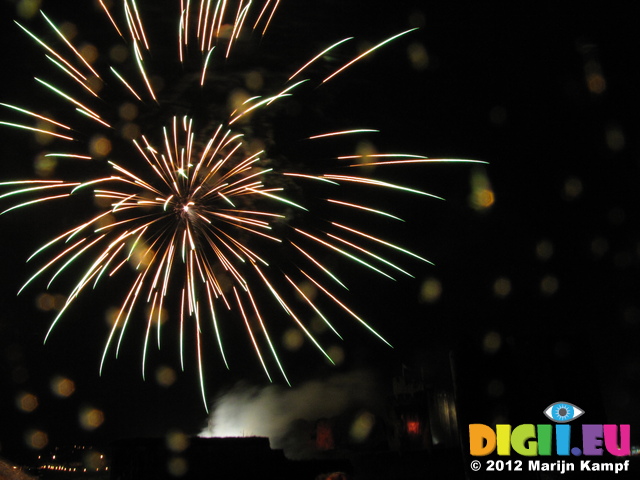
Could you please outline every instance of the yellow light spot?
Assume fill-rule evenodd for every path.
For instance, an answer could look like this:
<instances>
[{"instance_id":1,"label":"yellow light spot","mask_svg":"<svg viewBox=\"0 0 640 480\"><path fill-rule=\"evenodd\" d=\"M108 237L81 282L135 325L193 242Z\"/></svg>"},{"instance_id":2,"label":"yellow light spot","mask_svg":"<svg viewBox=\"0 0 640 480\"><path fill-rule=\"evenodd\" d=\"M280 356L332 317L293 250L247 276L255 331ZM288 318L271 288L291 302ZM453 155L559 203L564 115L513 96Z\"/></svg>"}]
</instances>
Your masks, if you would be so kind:
<instances>
[{"instance_id":1,"label":"yellow light spot","mask_svg":"<svg viewBox=\"0 0 640 480\"><path fill-rule=\"evenodd\" d=\"M567 200L571 200L575 199L580 196L583 190L583 185L581 180L575 177L570 177L572 178L567 179L564 185L564 194Z\"/></svg>"},{"instance_id":2,"label":"yellow light spot","mask_svg":"<svg viewBox=\"0 0 640 480\"><path fill-rule=\"evenodd\" d=\"M413 43L408 46L407 52L409 60L412 66L416 70L421 71L425 70L429 67L429 63L430 59L426 49L423 44L419 43Z\"/></svg>"},{"instance_id":3,"label":"yellow light spot","mask_svg":"<svg viewBox=\"0 0 640 480\"><path fill-rule=\"evenodd\" d=\"M93 157L102 158L108 156L112 149L112 145L110 140L105 137L100 135L96 135L90 140L89 144L89 148L90 152Z\"/></svg>"},{"instance_id":4,"label":"yellow light spot","mask_svg":"<svg viewBox=\"0 0 640 480\"><path fill-rule=\"evenodd\" d=\"M37 176L45 178L53 176L58 163L57 159L53 157L47 157L42 153L35 158L34 162L34 166L35 172Z\"/></svg>"},{"instance_id":5,"label":"yellow light spot","mask_svg":"<svg viewBox=\"0 0 640 480\"><path fill-rule=\"evenodd\" d=\"M44 293L39 295L36 299L36 308L41 311L48 312L54 310L56 306L55 297L48 293Z\"/></svg>"},{"instance_id":6,"label":"yellow light spot","mask_svg":"<svg viewBox=\"0 0 640 480\"><path fill-rule=\"evenodd\" d=\"M31 448L40 450L47 446L48 442L48 437L46 433L40 430L33 429L26 432L25 437L25 442L27 446Z\"/></svg>"},{"instance_id":7,"label":"yellow light spot","mask_svg":"<svg viewBox=\"0 0 640 480\"><path fill-rule=\"evenodd\" d=\"M126 46L118 44L109 50L109 57L112 62L117 64L125 62L129 57L129 51Z\"/></svg>"},{"instance_id":8,"label":"yellow light spot","mask_svg":"<svg viewBox=\"0 0 640 480\"><path fill-rule=\"evenodd\" d=\"M503 277L498 277L494 283L493 288L494 293L496 296L504 298L510 294L512 288L510 279Z\"/></svg>"},{"instance_id":9,"label":"yellow light spot","mask_svg":"<svg viewBox=\"0 0 640 480\"><path fill-rule=\"evenodd\" d=\"M188 435L180 431L176 430L171 430L173 431L169 431L166 437L166 442L167 448L171 451L175 453L179 453L185 451L189 447L190 441Z\"/></svg>"},{"instance_id":10,"label":"yellow light spot","mask_svg":"<svg viewBox=\"0 0 640 480\"><path fill-rule=\"evenodd\" d=\"M245 84L248 89L252 91L258 91L263 88L264 80L263 75L257 71L251 71L246 75L245 80Z\"/></svg>"},{"instance_id":11,"label":"yellow light spot","mask_svg":"<svg viewBox=\"0 0 640 480\"><path fill-rule=\"evenodd\" d=\"M601 257L606 254L609 250L609 243L606 239L601 237L596 237L591 243L591 251L595 257Z\"/></svg>"},{"instance_id":12,"label":"yellow light spot","mask_svg":"<svg viewBox=\"0 0 640 480\"><path fill-rule=\"evenodd\" d=\"M485 353L491 354L495 354L500 348L502 344L502 336L498 332L492 331L486 334L483 339L483 349Z\"/></svg>"},{"instance_id":13,"label":"yellow light spot","mask_svg":"<svg viewBox=\"0 0 640 480\"><path fill-rule=\"evenodd\" d=\"M345 360L345 354L344 349L338 345L334 345L329 347L326 351L329 356L333 361L336 366L341 365Z\"/></svg>"},{"instance_id":14,"label":"yellow light spot","mask_svg":"<svg viewBox=\"0 0 640 480\"><path fill-rule=\"evenodd\" d=\"M57 376L52 379L50 386L53 394L59 397L68 397L72 395L75 391L75 383L71 380L67 378L61 376Z\"/></svg>"},{"instance_id":15,"label":"yellow light spot","mask_svg":"<svg viewBox=\"0 0 640 480\"><path fill-rule=\"evenodd\" d=\"M598 72L588 73L586 76L586 80L587 86L590 92L598 95L603 93L606 89L606 81L602 74Z\"/></svg>"},{"instance_id":16,"label":"yellow light spot","mask_svg":"<svg viewBox=\"0 0 640 480\"><path fill-rule=\"evenodd\" d=\"M101 92L102 91L104 87L104 83L102 79L93 75L92 75L87 78L87 84L90 90L95 93L97 94Z\"/></svg>"},{"instance_id":17,"label":"yellow light spot","mask_svg":"<svg viewBox=\"0 0 640 480\"><path fill-rule=\"evenodd\" d=\"M121 119L130 122L134 120L134 119L138 117L139 111L138 106L130 102L125 102L120 105L118 112Z\"/></svg>"},{"instance_id":18,"label":"yellow light spot","mask_svg":"<svg viewBox=\"0 0 640 480\"><path fill-rule=\"evenodd\" d=\"M487 394L491 397L495 397L493 398L499 397L503 395L505 391L505 385L501 380L497 379L492 379L487 386Z\"/></svg>"},{"instance_id":19,"label":"yellow light spot","mask_svg":"<svg viewBox=\"0 0 640 480\"><path fill-rule=\"evenodd\" d=\"M288 350L292 351L296 351L300 349L304 343L304 337L302 333L299 329L291 328L284 332L283 339L283 346Z\"/></svg>"},{"instance_id":20,"label":"yellow light spot","mask_svg":"<svg viewBox=\"0 0 640 480\"><path fill-rule=\"evenodd\" d=\"M175 477L181 477L185 475L188 471L188 463L186 459L182 457L172 457L167 463L167 470L169 474Z\"/></svg>"},{"instance_id":21,"label":"yellow light spot","mask_svg":"<svg viewBox=\"0 0 640 480\"><path fill-rule=\"evenodd\" d=\"M173 368L166 366L160 366L156 371L156 382L161 386L167 388L174 384L177 378L176 372Z\"/></svg>"},{"instance_id":22,"label":"yellow light spot","mask_svg":"<svg viewBox=\"0 0 640 480\"><path fill-rule=\"evenodd\" d=\"M67 39L71 41L72 40L77 36L78 31L77 27L74 23L66 21L60 25L60 30Z\"/></svg>"},{"instance_id":23,"label":"yellow light spot","mask_svg":"<svg viewBox=\"0 0 640 480\"><path fill-rule=\"evenodd\" d=\"M500 125L504 124L507 118L507 112L505 108L501 106L495 106L490 110L489 114L489 118L491 122L495 125Z\"/></svg>"},{"instance_id":24,"label":"yellow light spot","mask_svg":"<svg viewBox=\"0 0 640 480\"><path fill-rule=\"evenodd\" d=\"M39 405L37 397L33 394L24 392L18 395L16 401L18 408L24 412L30 413L37 409L38 405Z\"/></svg>"},{"instance_id":25,"label":"yellow light spot","mask_svg":"<svg viewBox=\"0 0 640 480\"><path fill-rule=\"evenodd\" d=\"M420 292L420 301L428 303L434 303L439 300L442 294L442 285L439 279L432 277L425 280L422 284Z\"/></svg>"},{"instance_id":26,"label":"yellow light spot","mask_svg":"<svg viewBox=\"0 0 640 480\"><path fill-rule=\"evenodd\" d=\"M625 146L625 137L624 133L620 127L616 126L609 126L605 133L606 137L606 143L609 149L615 152L621 151Z\"/></svg>"},{"instance_id":27,"label":"yellow light spot","mask_svg":"<svg viewBox=\"0 0 640 480\"><path fill-rule=\"evenodd\" d=\"M93 430L99 427L103 424L104 420L104 413L100 410L95 408L88 407L81 409L79 416L79 421L81 426L86 430Z\"/></svg>"},{"instance_id":28,"label":"yellow light spot","mask_svg":"<svg viewBox=\"0 0 640 480\"><path fill-rule=\"evenodd\" d=\"M554 247L552 243L548 240L541 240L536 246L536 256L541 260L545 261L550 259L554 252Z\"/></svg>"},{"instance_id":29,"label":"yellow light spot","mask_svg":"<svg viewBox=\"0 0 640 480\"><path fill-rule=\"evenodd\" d=\"M85 453L83 457L83 461L85 468L89 471L98 471L106 469L106 460L104 454L98 451L91 450Z\"/></svg>"},{"instance_id":30,"label":"yellow light spot","mask_svg":"<svg viewBox=\"0 0 640 480\"><path fill-rule=\"evenodd\" d=\"M469 203L472 208L479 211L488 209L490 207L495 203L495 197L487 174L485 170L481 168L475 168L471 174L471 193L469 199Z\"/></svg>"},{"instance_id":31,"label":"yellow light spot","mask_svg":"<svg viewBox=\"0 0 640 480\"><path fill-rule=\"evenodd\" d=\"M555 276L551 275L546 275L541 281L540 287L542 294L549 296L555 294L559 288L559 284L558 280Z\"/></svg>"},{"instance_id":32,"label":"yellow light spot","mask_svg":"<svg viewBox=\"0 0 640 480\"><path fill-rule=\"evenodd\" d=\"M40 9L41 5L41 0L19 0L16 9L19 16L25 19L31 19L37 14Z\"/></svg>"},{"instance_id":33,"label":"yellow light spot","mask_svg":"<svg viewBox=\"0 0 640 480\"><path fill-rule=\"evenodd\" d=\"M51 135L37 131L35 131L34 136L35 140L39 145L46 146L52 143L55 138ZM45 132L49 132L56 133L56 127L50 123L39 120L36 123L35 128L36 128Z\"/></svg>"},{"instance_id":34,"label":"yellow light spot","mask_svg":"<svg viewBox=\"0 0 640 480\"><path fill-rule=\"evenodd\" d=\"M371 413L367 411L363 411L358 414L351 425L349 434L352 440L357 443L361 443L367 439L372 431L376 421L375 416Z\"/></svg>"},{"instance_id":35,"label":"yellow light spot","mask_svg":"<svg viewBox=\"0 0 640 480\"><path fill-rule=\"evenodd\" d=\"M92 64L97 60L99 56L99 52L95 45L87 43L80 47L79 51L83 59L87 61L87 63Z\"/></svg>"}]
</instances>

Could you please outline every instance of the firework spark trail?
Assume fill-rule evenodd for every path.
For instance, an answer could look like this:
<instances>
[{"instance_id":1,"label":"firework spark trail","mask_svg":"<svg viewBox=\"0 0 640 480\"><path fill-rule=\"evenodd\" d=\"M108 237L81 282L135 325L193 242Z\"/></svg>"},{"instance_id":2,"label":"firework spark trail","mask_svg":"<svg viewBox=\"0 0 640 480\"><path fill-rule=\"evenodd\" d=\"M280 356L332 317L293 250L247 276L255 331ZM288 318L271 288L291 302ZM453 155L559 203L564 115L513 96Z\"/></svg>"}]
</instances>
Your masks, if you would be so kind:
<instances>
[{"instance_id":1,"label":"firework spark trail","mask_svg":"<svg viewBox=\"0 0 640 480\"><path fill-rule=\"evenodd\" d=\"M253 151L240 129L234 130L232 124L250 121L250 116L299 91L311 78L290 82L329 52L345 44L351 37L330 45L296 71L278 93L251 98L212 128L202 128L192 116L172 116L156 140L152 132L131 141L125 160L109 161L113 174L90 177L82 181L30 180L0 183L1 187L15 188L0 198L24 195L35 197L12 205L2 213L53 200L67 199L84 190L91 190L96 201L107 202L97 214L46 243L29 260L46 251L60 249L22 287L49 273L51 282L75 265L86 267L47 331L47 337L77 298L87 289L121 272L123 266L130 264L136 273L110 329L100 364L101 373L109 351L120 352L124 335L140 304L148 305L141 367L144 378L153 329L160 348L163 317L169 303L178 302L180 362L184 370L185 328L193 326L196 360L203 400L207 408L203 362L204 312L209 312L214 339L225 365L229 367L218 311L234 310L244 323L252 345L269 381L271 362L289 383L262 311L275 303L331 364L331 357L303 320L317 315L338 339L342 338L324 310L332 306L356 320L384 342L389 343L324 284L328 281L347 291L347 286L312 250L326 250L391 280L390 270L412 276L383 253L365 247L362 241L427 262L423 257L370 233L336 222L325 222L325 228L315 230L293 226L291 209L306 217L310 211L287 186L288 179L313 182L341 192L350 185L441 198L423 191L361 175L348 175L316 171L314 167L298 172L270 166L266 151ZM266 33L280 1L266 0L253 18L253 5L250 1L202 0L197 5L188 0L181 0L177 16L178 60L184 64L194 41L200 50L199 82L205 86L213 50L219 45L227 58L246 28ZM50 81L36 78L38 83L96 127L112 132L109 112L99 113L93 106L101 95L91 88L90 76L107 83L97 67L92 66L51 18L41 14L57 41L49 44L22 25L18 24L67 78L82 87L77 94L67 92ZM102 68L116 77L127 101L133 94L141 107L162 102L149 72L148 62L155 40L146 33L142 6L133 0L122 0L120 13L98 2L115 33L130 45L133 61L126 74L112 66ZM62 122L15 105L0 103L0 107L36 120L38 125L0 121L5 127L38 132L75 146L81 138L82 123ZM338 156L339 167L383 166L439 162L473 162L461 159L431 159L417 155L389 153ZM323 200L340 207L395 220L401 218L363 203L355 203L332 196ZM326 82L388 43L413 31L408 30L388 38L350 60L320 82ZM379 132L365 128L327 132L307 137L312 142ZM57 158L92 160L92 156L62 149L48 155ZM288 265L281 265L271 246L288 249ZM301 285L312 285L328 302L317 301ZM268 300L256 297L257 288L269 293Z\"/></svg>"}]
</instances>

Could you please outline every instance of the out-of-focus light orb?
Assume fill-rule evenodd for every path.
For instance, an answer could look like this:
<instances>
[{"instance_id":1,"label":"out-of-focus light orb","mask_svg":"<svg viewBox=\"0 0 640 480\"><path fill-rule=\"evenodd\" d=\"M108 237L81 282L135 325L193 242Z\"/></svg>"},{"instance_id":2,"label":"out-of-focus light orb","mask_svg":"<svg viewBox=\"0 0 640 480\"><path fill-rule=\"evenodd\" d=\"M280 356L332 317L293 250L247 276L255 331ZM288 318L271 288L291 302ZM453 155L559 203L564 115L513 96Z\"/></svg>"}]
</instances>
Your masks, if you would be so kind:
<instances>
[{"instance_id":1,"label":"out-of-focus light orb","mask_svg":"<svg viewBox=\"0 0 640 480\"><path fill-rule=\"evenodd\" d=\"M41 7L41 0L19 0L16 7L16 11L18 16L25 19L30 19L34 17L39 11Z\"/></svg>"},{"instance_id":2,"label":"out-of-focus light orb","mask_svg":"<svg viewBox=\"0 0 640 480\"><path fill-rule=\"evenodd\" d=\"M95 63L99 56L99 52L96 46L90 43L86 43L80 47L79 52L82 57L87 63L91 64Z\"/></svg>"},{"instance_id":3,"label":"out-of-focus light orb","mask_svg":"<svg viewBox=\"0 0 640 480\"><path fill-rule=\"evenodd\" d=\"M537 243L536 248L536 255L540 260L545 261L549 260L552 256L554 252L554 248L553 244L550 240L544 239Z\"/></svg>"},{"instance_id":4,"label":"out-of-focus light orb","mask_svg":"<svg viewBox=\"0 0 640 480\"><path fill-rule=\"evenodd\" d=\"M55 172L58 162L56 158L52 157L47 157L43 154L38 154L34 160L34 168L35 172L38 177L45 178L53 176Z\"/></svg>"},{"instance_id":5,"label":"out-of-focus light orb","mask_svg":"<svg viewBox=\"0 0 640 480\"><path fill-rule=\"evenodd\" d=\"M71 379L61 376L56 376L51 380L50 385L51 390L53 394L59 397L64 398L70 397L75 391L75 383Z\"/></svg>"},{"instance_id":6,"label":"out-of-focus light orb","mask_svg":"<svg viewBox=\"0 0 640 480\"><path fill-rule=\"evenodd\" d=\"M306 281L302 281L297 286L302 292L306 298L313 302L316 298L318 293L318 288L310 282Z\"/></svg>"},{"instance_id":7,"label":"out-of-focus light orb","mask_svg":"<svg viewBox=\"0 0 640 480\"><path fill-rule=\"evenodd\" d=\"M78 33L78 27L72 22L66 21L61 24L59 28L62 33L66 39L70 41L76 37Z\"/></svg>"},{"instance_id":8,"label":"out-of-focus light orb","mask_svg":"<svg viewBox=\"0 0 640 480\"><path fill-rule=\"evenodd\" d=\"M120 119L130 122L136 119L139 114L139 110L138 106L130 102L125 102L120 105L118 111Z\"/></svg>"},{"instance_id":9,"label":"out-of-focus light orb","mask_svg":"<svg viewBox=\"0 0 640 480\"><path fill-rule=\"evenodd\" d=\"M105 137L101 135L97 135L90 139L89 145L89 149L92 156L98 158L103 158L107 157L110 153L112 149L112 145L110 140Z\"/></svg>"},{"instance_id":10,"label":"out-of-focus light orb","mask_svg":"<svg viewBox=\"0 0 640 480\"><path fill-rule=\"evenodd\" d=\"M487 386L487 395L494 398L501 397L503 394L504 396L505 388L504 382L499 379L492 379Z\"/></svg>"},{"instance_id":11,"label":"out-of-focus light orb","mask_svg":"<svg viewBox=\"0 0 640 480\"><path fill-rule=\"evenodd\" d=\"M609 221L612 225L618 226L622 225L625 221L627 216L624 210L619 207L615 207L608 212L607 217Z\"/></svg>"},{"instance_id":12,"label":"out-of-focus light orb","mask_svg":"<svg viewBox=\"0 0 640 480\"><path fill-rule=\"evenodd\" d=\"M83 459L83 463L87 470L91 472L96 471L104 470L106 466L106 460L104 454L98 451L90 450L84 454Z\"/></svg>"},{"instance_id":13,"label":"out-of-focus light orb","mask_svg":"<svg viewBox=\"0 0 640 480\"><path fill-rule=\"evenodd\" d=\"M376 422L375 415L367 411L361 411L355 418L350 427L349 433L351 440L357 443L364 442L370 435Z\"/></svg>"},{"instance_id":14,"label":"out-of-focus light orb","mask_svg":"<svg viewBox=\"0 0 640 480\"><path fill-rule=\"evenodd\" d=\"M488 354L494 354L498 352L501 347L502 343L502 337L500 333L493 331L489 331L491 332L486 333L483 339L482 343L483 351Z\"/></svg>"},{"instance_id":15,"label":"out-of-focus light orb","mask_svg":"<svg viewBox=\"0 0 640 480\"><path fill-rule=\"evenodd\" d=\"M54 137L49 134L36 131L34 133L34 138L37 143L42 146L46 146L50 144L54 141ZM56 127L50 123L39 120L35 123L35 128L47 132L56 133Z\"/></svg>"},{"instance_id":16,"label":"out-of-focus light orb","mask_svg":"<svg viewBox=\"0 0 640 480\"><path fill-rule=\"evenodd\" d=\"M471 190L469 198L469 205L474 209L478 211L488 210L495 202L495 196L489 179L485 169L481 168L474 168L471 172L470 180Z\"/></svg>"},{"instance_id":17,"label":"out-of-focus light orb","mask_svg":"<svg viewBox=\"0 0 640 480\"><path fill-rule=\"evenodd\" d=\"M24 437L26 445L30 448L40 450L46 447L48 443L48 436L44 431L33 429L26 432Z\"/></svg>"},{"instance_id":18,"label":"out-of-focus light orb","mask_svg":"<svg viewBox=\"0 0 640 480\"><path fill-rule=\"evenodd\" d=\"M304 338L303 334L299 329L295 328L289 328L284 332L282 341L284 348L290 351L296 351L300 349L304 343Z\"/></svg>"},{"instance_id":19,"label":"out-of-focus light orb","mask_svg":"<svg viewBox=\"0 0 640 480\"><path fill-rule=\"evenodd\" d=\"M434 303L440 299L443 290L442 285L440 280L434 277L429 277L422 283L420 291L420 301L427 303Z\"/></svg>"},{"instance_id":20,"label":"out-of-focus light orb","mask_svg":"<svg viewBox=\"0 0 640 480\"><path fill-rule=\"evenodd\" d=\"M240 88L237 88L232 91L228 97L227 102L228 107L230 111L234 112L242 109L246 101L250 99L251 95L245 90ZM248 122L252 114L250 111L248 114L242 117L237 121L244 123Z\"/></svg>"},{"instance_id":21,"label":"out-of-focus light orb","mask_svg":"<svg viewBox=\"0 0 640 480\"><path fill-rule=\"evenodd\" d=\"M378 161L378 158L371 156L379 153L378 150L372 142L364 140L362 140L357 143L355 151L355 155L359 155L360 157L357 161L361 164L366 164ZM372 166L367 168L373 168Z\"/></svg>"},{"instance_id":22,"label":"out-of-focus light orb","mask_svg":"<svg viewBox=\"0 0 640 480\"><path fill-rule=\"evenodd\" d=\"M620 127L616 125L611 125L607 127L605 133L605 137L608 148L614 152L618 152L624 149L625 145L625 137L624 133Z\"/></svg>"},{"instance_id":23,"label":"out-of-focus light orb","mask_svg":"<svg viewBox=\"0 0 640 480\"><path fill-rule=\"evenodd\" d=\"M167 433L166 438L166 442L167 448L171 451L175 453L180 453L184 451L188 448L190 444L190 440L188 435L181 431L177 430L172 430Z\"/></svg>"},{"instance_id":24,"label":"out-of-focus light orb","mask_svg":"<svg viewBox=\"0 0 640 480\"><path fill-rule=\"evenodd\" d=\"M133 140L139 138L141 135L141 131L140 126L136 123L130 122L125 124L121 127L120 132L121 137L127 140Z\"/></svg>"},{"instance_id":25,"label":"out-of-focus light orb","mask_svg":"<svg viewBox=\"0 0 640 480\"><path fill-rule=\"evenodd\" d=\"M493 291L496 296L500 298L504 298L508 296L511 292L512 288L511 280L509 278L502 276L503 277L498 277L495 281L493 285Z\"/></svg>"},{"instance_id":26,"label":"out-of-focus light orb","mask_svg":"<svg viewBox=\"0 0 640 480\"><path fill-rule=\"evenodd\" d=\"M597 237L592 240L591 245L591 250L592 254L596 257L601 257L605 255L609 250L609 243L606 238L601 237Z\"/></svg>"},{"instance_id":27,"label":"out-of-focus light orb","mask_svg":"<svg viewBox=\"0 0 640 480\"><path fill-rule=\"evenodd\" d=\"M39 404L37 396L33 394L25 392L17 394L16 400L16 404L18 409L26 413L30 413L34 411L38 408Z\"/></svg>"},{"instance_id":28,"label":"out-of-focus light orb","mask_svg":"<svg viewBox=\"0 0 640 480\"><path fill-rule=\"evenodd\" d=\"M502 106L494 106L489 112L489 119L491 123L498 126L502 125L506 122L507 118L507 110Z\"/></svg>"},{"instance_id":29,"label":"out-of-focus light orb","mask_svg":"<svg viewBox=\"0 0 640 480\"><path fill-rule=\"evenodd\" d=\"M132 240L130 244L131 252L129 259L129 263L133 268L137 270L146 268L153 260L155 253L154 251L142 243Z\"/></svg>"},{"instance_id":30,"label":"out-of-focus light orb","mask_svg":"<svg viewBox=\"0 0 640 480\"><path fill-rule=\"evenodd\" d=\"M155 378L156 376L156 382L161 386L167 388L173 385L177 379L177 375L174 369L168 366L160 366L156 371Z\"/></svg>"},{"instance_id":31,"label":"out-of-focus light orb","mask_svg":"<svg viewBox=\"0 0 640 480\"><path fill-rule=\"evenodd\" d=\"M314 334L320 334L326 332L328 328L329 328L327 324L321 317L317 316L313 317L311 321L310 328Z\"/></svg>"},{"instance_id":32,"label":"out-of-focus light orb","mask_svg":"<svg viewBox=\"0 0 640 480\"><path fill-rule=\"evenodd\" d=\"M188 463L186 459L180 456L176 456L169 459L167 463L167 470L171 476L176 477L183 477L188 471Z\"/></svg>"},{"instance_id":33,"label":"out-of-focus light orb","mask_svg":"<svg viewBox=\"0 0 640 480\"><path fill-rule=\"evenodd\" d=\"M245 77L245 86L251 91L258 91L262 89L264 84L264 78L261 72L256 71L252 71L247 73Z\"/></svg>"},{"instance_id":34,"label":"out-of-focus light orb","mask_svg":"<svg viewBox=\"0 0 640 480\"><path fill-rule=\"evenodd\" d=\"M583 190L583 186L582 181L578 178L574 177L570 177L565 181L564 188L564 195L567 200L573 200L578 198L582 194Z\"/></svg>"},{"instance_id":35,"label":"out-of-focus light orb","mask_svg":"<svg viewBox=\"0 0 640 480\"><path fill-rule=\"evenodd\" d=\"M429 56L427 51L424 45L418 42L414 42L407 47L407 54L411 65L415 70L422 71L426 70L429 66Z\"/></svg>"},{"instance_id":36,"label":"out-of-focus light orb","mask_svg":"<svg viewBox=\"0 0 640 480\"><path fill-rule=\"evenodd\" d=\"M105 419L104 414L101 410L95 408L89 407L85 407L80 411L79 416L79 422L82 428L89 431L94 430L99 427L103 424Z\"/></svg>"},{"instance_id":37,"label":"out-of-focus light orb","mask_svg":"<svg viewBox=\"0 0 640 480\"><path fill-rule=\"evenodd\" d=\"M121 64L125 62L129 57L129 51L127 47L123 45L119 44L112 47L109 51L109 58L113 63L117 64Z\"/></svg>"},{"instance_id":38,"label":"out-of-focus light orb","mask_svg":"<svg viewBox=\"0 0 640 480\"><path fill-rule=\"evenodd\" d=\"M559 283L558 278L550 274L543 277L540 284L540 289L542 294L548 296L554 295L557 291L559 287Z\"/></svg>"},{"instance_id":39,"label":"out-of-focus light orb","mask_svg":"<svg viewBox=\"0 0 640 480\"><path fill-rule=\"evenodd\" d=\"M37 309L44 312L48 312L54 310L55 306L55 298L53 294L47 293L42 293L36 297L35 303Z\"/></svg>"},{"instance_id":40,"label":"out-of-focus light orb","mask_svg":"<svg viewBox=\"0 0 640 480\"><path fill-rule=\"evenodd\" d=\"M326 349L327 353L337 367L338 366L345 362L345 354L344 350L341 346L337 345L333 345Z\"/></svg>"}]
</instances>

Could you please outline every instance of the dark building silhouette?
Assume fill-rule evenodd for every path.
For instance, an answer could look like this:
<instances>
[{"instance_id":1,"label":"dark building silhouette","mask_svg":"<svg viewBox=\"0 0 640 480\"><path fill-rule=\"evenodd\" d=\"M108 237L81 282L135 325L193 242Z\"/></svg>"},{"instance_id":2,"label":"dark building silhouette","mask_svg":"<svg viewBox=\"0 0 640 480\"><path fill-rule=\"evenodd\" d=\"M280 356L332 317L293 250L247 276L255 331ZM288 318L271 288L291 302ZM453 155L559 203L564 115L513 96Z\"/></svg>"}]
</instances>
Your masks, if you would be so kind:
<instances>
[{"instance_id":1,"label":"dark building silhouette","mask_svg":"<svg viewBox=\"0 0 640 480\"><path fill-rule=\"evenodd\" d=\"M112 446L111 480L159 480L179 478L185 480L193 480L217 478L244 480L255 478L304 479L326 478L326 475L336 472L351 472L351 463L345 460L314 460L296 461L287 459L281 450L271 450L268 438L256 437L234 438L198 438L191 438L188 448L179 453L173 452L168 448L164 439L131 439L115 442Z\"/></svg>"}]
</instances>

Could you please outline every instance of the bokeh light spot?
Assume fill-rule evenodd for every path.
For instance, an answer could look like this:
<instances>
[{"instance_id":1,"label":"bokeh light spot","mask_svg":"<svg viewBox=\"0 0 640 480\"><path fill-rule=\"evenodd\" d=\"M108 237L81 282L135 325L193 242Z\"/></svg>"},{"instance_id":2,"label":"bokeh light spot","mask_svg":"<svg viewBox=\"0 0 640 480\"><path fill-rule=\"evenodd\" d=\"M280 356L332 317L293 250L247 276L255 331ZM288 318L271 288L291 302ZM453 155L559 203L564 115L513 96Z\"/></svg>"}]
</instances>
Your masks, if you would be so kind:
<instances>
[{"instance_id":1,"label":"bokeh light spot","mask_svg":"<svg viewBox=\"0 0 640 480\"><path fill-rule=\"evenodd\" d=\"M494 354L501 348L502 342L502 337L499 332L491 331L486 334L483 339L483 348L484 352L490 354Z\"/></svg>"},{"instance_id":2,"label":"bokeh light spot","mask_svg":"<svg viewBox=\"0 0 640 480\"><path fill-rule=\"evenodd\" d=\"M173 385L177 378L176 372L173 368L166 366L160 366L156 371L156 382L161 386L167 388Z\"/></svg>"},{"instance_id":3,"label":"bokeh light spot","mask_svg":"<svg viewBox=\"0 0 640 480\"><path fill-rule=\"evenodd\" d=\"M103 158L109 155L112 149L112 145L110 140L105 137L100 135L96 135L90 140L89 147L92 156L100 158Z\"/></svg>"},{"instance_id":4,"label":"bokeh light spot","mask_svg":"<svg viewBox=\"0 0 640 480\"><path fill-rule=\"evenodd\" d=\"M171 451L175 453L179 453L185 451L189 447L190 443L189 436L181 431L177 430L169 431L166 437L166 442L167 448Z\"/></svg>"},{"instance_id":5,"label":"bokeh light spot","mask_svg":"<svg viewBox=\"0 0 640 480\"><path fill-rule=\"evenodd\" d=\"M583 190L583 185L581 180L575 177L571 177L565 181L564 188L564 195L567 200L573 200L579 197Z\"/></svg>"},{"instance_id":6,"label":"bokeh light spot","mask_svg":"<svg viewBox=\"0 0 640 480\"><path fill-rule=\"evenodd\" d=\"M439 300L442 294L442 285L440 280L434 277L430 277L425 280L422 284L420 291L420 301L428 303L433 303Z\"/></svg>"},{"instance_id":7,"label":"bokeh light spot","mask_svg":"<svg viewBox=\"0 0 640 480\"><path fill-rule=\"evenodd\" d=\"M41 0L19 0L16 8L17 14L21 17L25 19L30 19L34 17L38 12L41 6Z\"/></svg>"},{"instance_id":8,"label":"bokeh light spot","mask_svg":"<svg viewBox=\"0 0 640 480\"><path fill-rule=\"evenodd\" d=\"M22 411L26 413L30 413L36 410L39 404L37 396L33 394L24 392L17 395L16 401L17 407Z\"/></svg>"},{"instance_id":9,"label":"bokeh light spot","mask_svg":"<svg viewBox=\"0 0 640 480\"><path fill-rule=\"evenodd\" d=\"M188 471L188 463L186 459L180 456L176 456L171 458L167 463L167 470L169 474L175 477L181 477L185 475Z\"/></svg>"},{"instance_id":10,"label":"bokeh light spot","mask_svg":"<svg viewBox=\"0 0 640 480\"><path fill-rule=\"evenodd\" d=\"M371 433L375 424L375 415L367 411L363 411L358 414L351 425L349 433L352 440L357 443L361 443L367 439Z\"/></svg>"},{"instance_id":11,"label":"bokeh light spot","mask_svg":"<svg viewBox=\"0 0 640 480\"><path fill-rule=\"evenodd\" d=\"M500 277L495 280L493 285L493 289L494 293L497 297L503 298L508 296L511 292L512 288L511 280L506 277Z\"/></svg>"},{"instance_id":12,"label":"bokeh light spot","mask_svg":"<svg viewBox=\"0 0 640 480\"><path fill-rule=\"evenodd\" d=\"M341 365L345 360L345 354L344 349L338 345L334 345L329 347L326 351L329 356L333 361L336 366Z\"/></svg>"},{"instance_id":13,"label":"bokeh light spot","mask_svg":"<svg viewBox=\"0 0 640 480\"><path fill-rule=\"evenodd\" d=\"M68 378L61 376L57 376L52 379L50 384L51 390L53 394L59 397L65 398L71 396L75 391L75 383Z\"/></svg>"},{"instance_id":14,"label":"bokeh light spot","mask_svg":"<svg viewBox=\"0 0 640 480\"><path fill-rule=\"evenodd\" d=\"M48 436L44 431L33 429L26 432L25 437L25 442L28 447L34 449L40 450L47 446L48 442Z\"/></svg>"},{"instance_id":15,"label":"bokeh light spot","mask_svg":"<svg viewBox=\"0 0 640 480\"><path fill-rule=\"evenodd\" d=\"M89 407L85 407L80 411L79 418L80 426L86 430L94 430L102 425L104 421L104 413L100 410L95 408Z\"/></svg>"},{"instance_id":16,"label":"bokeh light spot","mask_svg":"<svg viewBox=\"0 0 640 480\"><path fill-rule=\"evenodd\" d=\"M536 246L536 255L539 259L544 261L549 260L552 256L554 252L554 247L552 242L545 239L538 242Z\"/></svg>"},{"instance_id":17,"label":"bokeh light spot","mask_svg":"<svg viewBox=\"0 0 640 480\"><path fill-rule=\"evenodd\" d=\"M288 350L292 351L296 351L300 349L304 343L304 337L302 333L299 329L291 328L286 330L283 336L283 346Z\"/></svg>"},{"instance_id":18,"label":"bokeh light spot","mask_svg":"<svg viewBox=\"0 0 640 480\"><path fill-rule=\"evenodd\" d=\"M545 275L541 281L540 288L541 292L546 296L550 296L556 293L559 287L559 282L556 276L550 275Z\"/></svg>"}]
</instances>

